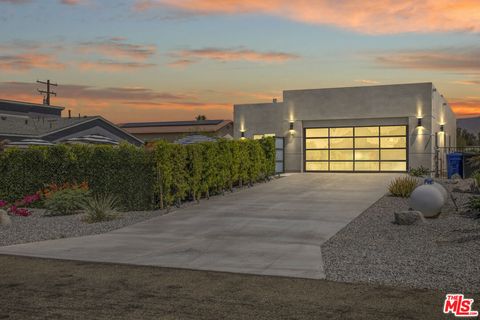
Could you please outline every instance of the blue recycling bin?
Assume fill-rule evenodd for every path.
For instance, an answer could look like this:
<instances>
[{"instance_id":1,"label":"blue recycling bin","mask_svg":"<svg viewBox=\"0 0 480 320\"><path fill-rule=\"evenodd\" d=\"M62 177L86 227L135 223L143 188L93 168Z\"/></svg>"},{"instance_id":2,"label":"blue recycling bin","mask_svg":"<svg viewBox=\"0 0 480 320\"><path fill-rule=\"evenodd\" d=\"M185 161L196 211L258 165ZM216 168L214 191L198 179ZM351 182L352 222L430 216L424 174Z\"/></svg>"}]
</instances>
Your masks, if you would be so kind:
<instances>
[{"instance_id":1,"label":"blue recycling bin","mask_svg":"<svg viewBox=\"0 0 480 320\"><path fill-rule=\"evenodd\" d=\"M455 174L456 174L460 175L463 179L463 158L464 160L463 154L458 152L454 152L454 153L447 154L447 174L449 179Z\"/></svg>"}]
</instances>

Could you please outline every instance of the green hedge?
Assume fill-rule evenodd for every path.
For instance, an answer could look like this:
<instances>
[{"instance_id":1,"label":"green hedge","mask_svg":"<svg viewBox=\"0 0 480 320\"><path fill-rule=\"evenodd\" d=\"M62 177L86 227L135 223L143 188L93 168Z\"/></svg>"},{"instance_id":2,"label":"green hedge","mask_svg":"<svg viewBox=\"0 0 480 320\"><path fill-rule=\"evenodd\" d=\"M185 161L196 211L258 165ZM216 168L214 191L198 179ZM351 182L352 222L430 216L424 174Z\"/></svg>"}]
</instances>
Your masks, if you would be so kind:
<instances>
[{"instance_id":1,"label":"green hedge","mask_svg":"<svg viewBox=\"0 0 480 320\"><path fill-rule=\"evenodd\" d=\"M162 208L179 204L187 199L195 200L232 189L236 185L250 184L267 179L275 173L275 150L273 137L260 140L247 140L210 142L191 145L178 145L165 142L157 142L151 149L139 148L124 143L118 147L86 145L58 145L51 147L32 147L26 150L8 149L0 154L0 199L11 201L21 198L25 195L34 193L50 183L78 183L87 181L93 194L110 194L118 197L123 207L128 210L138 210L158 207Z\"/></svg>"}]
</instances>

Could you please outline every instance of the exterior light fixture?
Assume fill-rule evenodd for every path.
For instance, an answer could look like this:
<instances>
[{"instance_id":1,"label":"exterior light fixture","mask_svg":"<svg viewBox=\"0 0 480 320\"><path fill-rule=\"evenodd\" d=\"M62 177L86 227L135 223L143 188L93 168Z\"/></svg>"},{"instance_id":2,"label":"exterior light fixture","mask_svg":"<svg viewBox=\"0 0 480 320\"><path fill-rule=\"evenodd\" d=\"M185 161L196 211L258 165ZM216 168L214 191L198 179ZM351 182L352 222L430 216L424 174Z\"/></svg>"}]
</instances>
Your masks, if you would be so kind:
<instances>
[{"instance_id":1,"label":"exterior light fixture","mask_svg":"<svg viewBox=\"0 0 480 320\"><path fill-rule=\"evenodd\" d=\"M444 126L442 123L440 126L440 132L444 132Z\"/></svg>"},{"instance_id":2,"label":"exterior light fixture","mask_svg":"<svg viewBox=\"0 0 480 320\"><path fill-rule=\"evenodd\" d=\"M241 133L241 139L245 139L245 130L242 130Z\"/></svg>"},{"instance_id":3,"label":"exterior light fixture","mask_svg":"<svg viewBox=\"0 0 480 320\"><path fill-rule=\"evenodd\" d=\"M422 118L418 118L417 121L417 127L422 127Z\"/></svg>"},{"instance_id":4,"label":"exterior light fixture","mask_svg":"<svg viewBox=\"0 0 480 320\"><path fill-rule=\"evenodd\" d=\"M294 122L292 121L290 121L289 125L289 129L290 133L294 133Z\"/></svg>"}]
</instances>

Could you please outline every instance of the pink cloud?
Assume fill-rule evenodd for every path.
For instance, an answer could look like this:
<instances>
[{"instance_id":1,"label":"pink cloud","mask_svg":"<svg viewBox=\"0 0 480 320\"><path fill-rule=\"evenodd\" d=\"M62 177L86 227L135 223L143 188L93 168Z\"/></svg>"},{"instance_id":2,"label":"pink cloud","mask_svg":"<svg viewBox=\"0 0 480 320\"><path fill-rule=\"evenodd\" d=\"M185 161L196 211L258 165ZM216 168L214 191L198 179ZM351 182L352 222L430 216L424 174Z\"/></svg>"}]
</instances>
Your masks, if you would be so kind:
<instances>
[{"instance_id":1,"label":"pink cloud","mask_svg":"<svg viewBox=\"0 0 480 320\"><path fill-rule=\"evenodd\" d=\"M84 53L99 53L108 57L121 58L131 58L137 60L145 60L152 56L156 53L156 47L153 45L143 45L127 43L125 38L119 37L112 37L112 38L104 40L93 41L81 43L79 46L80 51Z\"/></svg>"},{"instance_id":2,"label":"pink cloud","mask_svg":"<svg viewBox=\"0 0 480 320\"><path fill-rule=\"evenodd\" d=\"M79 68L82 70L95 71L119 72L124 71L135 70L147 68L156 66L150 63L130 62L123 62L107 60L101 60L97 61L86 61L78 63Z\"/></svg>"},{"instance_id":3,"label":"pink cloud","mask_svg":"<svg viewBox=\"0 0 480 320\"><path fill-rule=\"evenodd\" d=\"M18 72L27 71L33 69L63 69L66 67L65 64L61 63L56 60L54 56L45 54L31 53L23 53L19 54L1 55L0 58L0 70L13 72L20 71Z\"/></svg>"},{"instance_id":4,"label":"pink cloud","mask_svg":"<svg viewBox=\"0 0 480 320\"><path fill-rule=\"evenodd\" d=\"M246 61L253 62L276 63L286 62L286 61L299 58L299 56L294 54L279 52L260 52L249 49L233 49L211 48L202 48L204 49L183 50L172 53L172 57L179 58L168 65L179 67L184 67L190 64L197 62L202 59L214 60L222 62L233 61Z\"/></svg>"},{"instance_id":5,"label":"pink cloud","mask_svg":"<svg viewBox=\"0 0 480 320\"><path fill-rule=\"evenodd\" d=\"M384 34L410 32L442 32L461 31L480 32L480 2L476 0L407 0L403 1L391 0L366 1L362 0L339 1L327 0L319 0L315 1L303 0L294 1L288 0L231 0L227 1L209 0L137 0L134 6L135 10L142 11L158 8L170 8L194 14L237 14L260 13L284 18L305 23L327 25L331 25L368 34Z\"/></svg>"}]
</instances>

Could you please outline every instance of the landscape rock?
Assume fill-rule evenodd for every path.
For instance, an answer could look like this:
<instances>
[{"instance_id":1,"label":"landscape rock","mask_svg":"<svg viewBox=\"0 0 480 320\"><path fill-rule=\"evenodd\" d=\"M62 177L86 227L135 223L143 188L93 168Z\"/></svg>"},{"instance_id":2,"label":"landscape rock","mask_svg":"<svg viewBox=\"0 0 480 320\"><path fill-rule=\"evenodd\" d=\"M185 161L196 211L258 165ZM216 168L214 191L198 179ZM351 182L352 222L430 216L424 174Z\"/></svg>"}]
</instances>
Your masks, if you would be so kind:
<instances>
[{"instance_id":1,"label":"landscape rock","mask_svg":"<svg viewBox=\"0 0 480 320\"><path fill-rule=\"evenodd\" d=\"M423 221L423 217L421 212L417 211L409 210L405 210L407 211L399 211L394 213L395 220L394 222L399 225L410 225L418 223Z\"/></svg>"},{"instance_id":2,"label":"landscape rock","mask_svg":"<svg viewBox=\"0 0 480 320\"><path fill-rule=\"evenodd\" d=\"M6 211L4 210L0 210L0 225L7 226L11 224L11 220Z\"/></svg>"}]
</instances>

